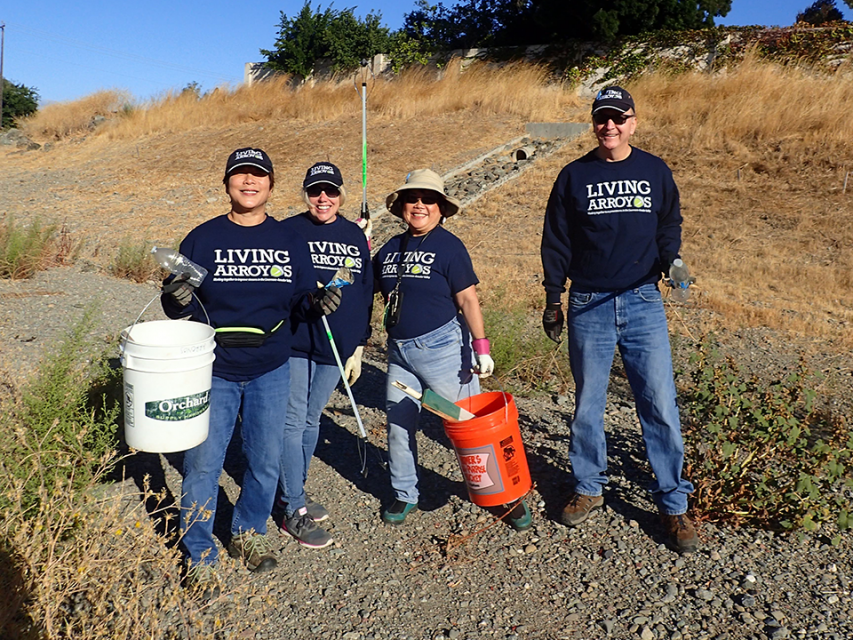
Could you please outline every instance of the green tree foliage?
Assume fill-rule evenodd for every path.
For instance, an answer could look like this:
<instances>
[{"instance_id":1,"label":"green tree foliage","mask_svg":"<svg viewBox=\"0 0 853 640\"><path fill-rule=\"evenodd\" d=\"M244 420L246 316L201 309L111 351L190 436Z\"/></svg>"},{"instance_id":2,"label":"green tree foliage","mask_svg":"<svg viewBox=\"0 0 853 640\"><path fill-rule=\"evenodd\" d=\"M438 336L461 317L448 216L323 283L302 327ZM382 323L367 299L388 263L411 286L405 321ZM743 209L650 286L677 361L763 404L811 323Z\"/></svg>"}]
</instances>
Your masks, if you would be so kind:
<instances>
[{"instance_id":1,"label":"green tree foliage","mask_svg":"<svg viewBox=\"0 0 853 640\"><path fill-rule=\"evenodd\" d=\"M813 4L797 15L796 22L805 22L814 25L822 24L828 22L843 20L843 15L838 9L834 0L817 0ZM844 0L850 5L853 0Z\"/></svg>"},{"instance_id":2,"label":"green tree foliage","mask_svg":"<svg viewBox=\"0 0 853 640\"><path fill-rule=\"evenodd\" d=\"M15 84L3 78L3 103L2 122L0 122L0 128L5 129L13 126L16 119L29 115L37 111L39 96L35 88L27 87L22 84Z\"/></svg>"},{"instance_id":3,"label":"green tree foliage","mask_svg":"<svg viewBox=\"0 0 853 640\"><path fill-rule=\"evenodd\" d=\"M359 66L361 60L389 50L390 44L389 29L381 25L381 14L370 13L363 19L356 18L353 7L339 11L329 7L324 10L320 6L314 11L309 0L306 1L299 14L291 18L282 11L275 48L271 50L260 49L261 54L267 58L266 67L308 78L313 71L317 60L324 58L331 60L334 71L351 70Z\"/></svg>"},{"instance_id":4,"label":"green tree foliage","mask_svg":"<svg viewBox=\"0 0 853 640\"><path fill-rule=\"evenodd\" d=\"M673 30L695 29L714 25L714 18L726 15L731 7L731 0L577 0L570 2L563 0L464 0L449 8L440 3L431 6L427 0L420 0L417 9L405 16L404 31L411 36L418 34L444 49L484 46L539 44L555 43L567 38L613 41L616 37L664 29Z\"/></svg>"}]
</instances>

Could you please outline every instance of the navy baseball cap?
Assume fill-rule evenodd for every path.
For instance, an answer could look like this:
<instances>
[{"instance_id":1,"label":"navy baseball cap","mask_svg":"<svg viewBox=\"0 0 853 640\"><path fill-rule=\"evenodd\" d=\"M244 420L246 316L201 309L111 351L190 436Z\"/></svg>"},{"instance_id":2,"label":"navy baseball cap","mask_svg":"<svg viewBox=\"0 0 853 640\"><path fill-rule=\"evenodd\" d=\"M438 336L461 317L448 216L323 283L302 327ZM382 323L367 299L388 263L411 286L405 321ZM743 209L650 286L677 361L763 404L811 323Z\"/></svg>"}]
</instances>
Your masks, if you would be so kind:
<instances>
[{"instance_id":1,"label":"navy baseball cap","mask_svg":"<svg viewBox=\"0 0 853 640\"><path fill-rule=\"evenodd\" d=\"M616 85L603 88L598 93L592 104L592 114L604 109L612 109L624 113L631 109L635 110L634 100L628 91Z\"/></svg>"},{"instance_id":2,"label":"navy baseball cap","mask_svg":"<svg viewBox=\"0 0 853 640\"><path fill-rule=\"evenodd\" d=\"M313 185L323 183L330 184L339 188L343 186L343 180L341 172L334 164L327 162L318 162L309 168L303 182L303 190L308 188Z\"/></svg>"},{"instance_id":3,"label":"navy baseball cap","mask_svg":"<svg viewBox=\"0 0 853 640\"><path fill-rule=\"evenodd\" d=\"M242 148L236 150L229 155L226 165L225 174L226 179L236 168L243 166L252 166L260 169L268 174L273 173L273 164L269 157L263 150L254 148Z\"/></svg>"}]
</instances>

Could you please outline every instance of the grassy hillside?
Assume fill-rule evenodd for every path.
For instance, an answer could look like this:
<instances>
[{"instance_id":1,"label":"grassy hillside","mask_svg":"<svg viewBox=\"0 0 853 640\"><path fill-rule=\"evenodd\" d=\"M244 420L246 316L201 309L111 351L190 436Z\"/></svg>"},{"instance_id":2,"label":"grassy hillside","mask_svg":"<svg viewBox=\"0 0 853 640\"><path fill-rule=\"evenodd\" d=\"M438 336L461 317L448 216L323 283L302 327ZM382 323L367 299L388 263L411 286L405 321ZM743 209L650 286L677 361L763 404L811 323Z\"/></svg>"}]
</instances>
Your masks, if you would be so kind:
<instances>
[{"instance_id":1,"label":"grassy hillside","mask_svg":"<svg viewBox=\"0 0 853 640\"><path fill-rule=\"evenodd\" d=\"M628 85L638 102L639 124L635 144L663 157L672 167L681 190L685 221L683 254L698 279L700 313L693 319L708 326L766 326L846 349L853 341L853 232L849 223L853 181L845 192L846 173L853 168L853 121L845 115L853 89L837 75L820 75L807 68L748 60L726 73L649 74ZM306 167L323 158L339 164L354 196L347 209L356 212L361 172L361 106L350 77L295 89L282 82L211 93L200 98L190 93L170 96L144 107L118 109L123 96L107 93L43 110L23 127L35 141L52 143L50 151L0 151L1 182L14 196L3 213L23 221L35 216L62 223L85 245L81 255L105 262L122 239L173 243L199 222L227 210L221 183L222 164L228 152L237 146L256 145L267 149L276 163L276 189L271 209L280 217L300 210L299 186ZM368 194L373 208L414 168L429 166L443 173L520 134L526 121L588 121L588 105L567 85L553 83L543 68L518 64L498 70L479 65L462 73L453 65L438 77L424 71L377 81L368 98ZM464 238L475 260L486 304L498 304L511 291L513 304L533 310L543 302L538 247L542 214L552 181L561 167L594 145L591 134L540 161L520 179L501 186L452 221L452 230ZM107 118L91 131L89 126L95 113Z\"/></svg>"}]
</instances>

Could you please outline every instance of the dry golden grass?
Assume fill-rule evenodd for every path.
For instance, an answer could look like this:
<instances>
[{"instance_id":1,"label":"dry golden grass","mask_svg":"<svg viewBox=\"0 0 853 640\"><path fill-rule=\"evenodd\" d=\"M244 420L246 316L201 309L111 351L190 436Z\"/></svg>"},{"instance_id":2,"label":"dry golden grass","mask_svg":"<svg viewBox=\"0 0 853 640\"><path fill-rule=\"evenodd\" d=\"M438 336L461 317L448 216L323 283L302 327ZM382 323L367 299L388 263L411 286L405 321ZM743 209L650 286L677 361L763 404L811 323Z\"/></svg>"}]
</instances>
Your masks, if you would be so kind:
<instances>
[{"instance_id":1,"label":"dry golden grass","mask_svg":"<svg viewBox=\"0 0 853 640\"><path fill-rule=\"evenodd\" d=\"M199 128L228 127L244 123L295 120L305 123L332 122L352 114L355 107L360 110L352 77L338 77L301 86L293 85L289 76L279 76L269 81L233 89L222 87L200 97L189 91L171 93L147 106L119 111L116 105L122 104L123 95L113 92L101 92L75 102L50 105L22 124L27 134L36 139L50 139L80 132L88 127L93 115L114 116L108 126L101 127L96 133L111 140L136 140L141 136L182 133ZM417 117L429 117L459 111L474 111L491 115L511 115L533 120L563 115L565 108L577 104L577 99L566 85L551 82L546 67L527 64L515 64L499 68L480 63L468 66L463 73L459 60L455 59L442 71L424 68L407 71L394 78L382 77L368 83L369 109L373 117L408 120Z\"/></svg>"},{"instance_id":2,"label":"dry golden grass","mask_svg":"<svg viewBox=\"0 0 853 640\"><path fill-rule=\"evenodd\" d=\"M21 128L32 138L42 140L59 140L68 136L88 132L92 127L94 117L114 118L131 102L130 94L124 91L114 90L100 91L75 101L49 104L41 108L33 115L20 123Z\"/></svg>"}]
</instances>

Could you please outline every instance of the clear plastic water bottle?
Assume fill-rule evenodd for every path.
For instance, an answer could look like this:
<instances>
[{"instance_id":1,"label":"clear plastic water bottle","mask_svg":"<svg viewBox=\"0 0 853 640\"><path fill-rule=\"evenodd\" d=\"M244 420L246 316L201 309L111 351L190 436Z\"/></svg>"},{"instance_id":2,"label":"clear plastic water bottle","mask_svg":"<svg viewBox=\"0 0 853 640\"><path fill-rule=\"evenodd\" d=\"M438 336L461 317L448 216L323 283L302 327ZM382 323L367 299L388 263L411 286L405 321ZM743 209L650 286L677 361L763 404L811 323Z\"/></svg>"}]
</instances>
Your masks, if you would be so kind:
<instances>
[{"instance_id":1,"label":"clear plastic water bottle","mask_svg":"<svg viewBox=\"0 0 853 640\"><path fill-rule=\"evenodd\" d=\"M689 287L692 282L687 267L679 257L672 262L669 270L670 286L673 288L672 293L672 299L679 302L687 301L690 295Z\"/></svg>"},{"instance_id":2,"label":"clear plastic water bottle","mask_svg":"<svg viewBox=\"0 0 853 640\"><path fill-rule=\"evenodd\" d=\"M157 263L169 272L178 276L186 274L188 283L196 287L200 285L208 273L205 268L193 262L183 255L174 249L161 247L153 247L151 253Z\"/></svg>"}]
</instances>

